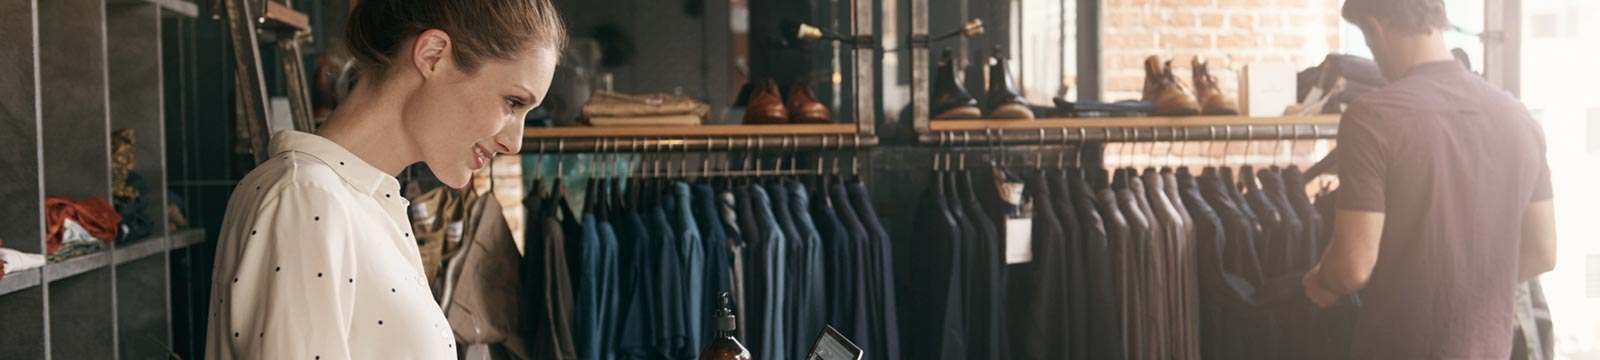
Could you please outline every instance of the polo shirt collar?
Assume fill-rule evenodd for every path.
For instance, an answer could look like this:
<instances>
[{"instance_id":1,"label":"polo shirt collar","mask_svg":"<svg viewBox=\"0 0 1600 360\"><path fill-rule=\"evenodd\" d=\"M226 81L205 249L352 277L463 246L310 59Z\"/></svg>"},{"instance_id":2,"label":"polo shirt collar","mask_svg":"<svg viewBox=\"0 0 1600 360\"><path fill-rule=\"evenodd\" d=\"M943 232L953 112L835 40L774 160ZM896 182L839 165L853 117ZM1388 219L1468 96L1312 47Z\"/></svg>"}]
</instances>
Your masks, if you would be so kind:
<instances>
[{"instance_id":1,"label":"polo shirt collar","mask_svg":"<svg viewBox=\"0 0 1600 360\"><path fill-rule=\"evenodd\" d=\"M284 130L273 135L269 149L274 157L285 156L289 153L298 153L307 155L322 161L331 168L345 181L360 191L369 195L390 194L398 195L399 183L393 176L374 167L336 143L317 135L291 130Z\"/></svg>"},{"instance_id":2,"label":"polo shirt collar","mask_svg":"<svg viewBox=\"0 0 1600 360\"><path fill-rule=\"evenodd\" d=\"M1457 60L1445 60L1415 65L1406 72L1406 77L1422 75L1431 75L1455 73L1466 71L1465 67Z\"/></svg>"}]
</instances>

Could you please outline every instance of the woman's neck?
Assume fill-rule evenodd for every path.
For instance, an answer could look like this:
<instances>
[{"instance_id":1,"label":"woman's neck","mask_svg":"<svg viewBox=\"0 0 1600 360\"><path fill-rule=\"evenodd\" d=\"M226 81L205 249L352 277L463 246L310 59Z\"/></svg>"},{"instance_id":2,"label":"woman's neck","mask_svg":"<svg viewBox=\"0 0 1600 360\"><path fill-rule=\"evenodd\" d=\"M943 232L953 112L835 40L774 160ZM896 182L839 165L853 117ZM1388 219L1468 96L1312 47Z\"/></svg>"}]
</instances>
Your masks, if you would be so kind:
<instances>
[{"instance_id":1,"label":"woman's neck","mask_svg":"<svg viewBox=\"0 0 1600 360\"><path fill-rule=\"evenodd\" d=\"M341 146L372 166L391 175L397 175L406 167L422 160L416 151L415 142L403 129L401 122L404 95L396 92L405 86L379 86L375 84L358 84L351 94L317 130L317 134Z\"/></svg>"}]
</instances>

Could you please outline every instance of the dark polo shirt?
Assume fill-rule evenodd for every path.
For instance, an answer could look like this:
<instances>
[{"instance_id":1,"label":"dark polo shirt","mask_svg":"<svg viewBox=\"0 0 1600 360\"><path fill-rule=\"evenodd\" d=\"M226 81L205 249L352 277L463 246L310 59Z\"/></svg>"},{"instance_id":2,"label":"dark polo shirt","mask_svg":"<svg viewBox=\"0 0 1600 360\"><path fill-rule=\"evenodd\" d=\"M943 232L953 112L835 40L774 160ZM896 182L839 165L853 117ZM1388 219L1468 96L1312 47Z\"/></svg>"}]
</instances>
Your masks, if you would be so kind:
<instances>
[{"instance_id":1,"label":"dark polo shirt","mask_svg":"<svg viewBox=\"0 0 1600 360\"><path fill-rule=\"evenodd\" d=\"M1453 61L1416 65L1402 79L1358 99L1341 118L1338 153L1340 185L1338 209L1386 213L1379 256L1367 286L1361 291L1362 307L1350 356L1357 359L1503 359L1509 357L1513 325L1513 299L1517 285L1521 216L1530 203L1552 198L1544 133L1519 101Z\"/></svg>"}]
</instances>

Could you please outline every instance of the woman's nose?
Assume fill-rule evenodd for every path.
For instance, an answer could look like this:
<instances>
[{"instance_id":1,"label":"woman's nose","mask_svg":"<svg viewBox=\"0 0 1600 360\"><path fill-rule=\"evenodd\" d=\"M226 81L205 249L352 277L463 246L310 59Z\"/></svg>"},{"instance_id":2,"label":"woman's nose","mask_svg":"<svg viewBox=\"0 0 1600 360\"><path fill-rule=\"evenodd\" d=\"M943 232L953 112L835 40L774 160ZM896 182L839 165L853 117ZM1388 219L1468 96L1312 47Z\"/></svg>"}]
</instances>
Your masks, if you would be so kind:
<instances>
[{"instance_id":1,"label":"woman's nose","mask_svg":"<svg viewBox=\"0 0 1600 360\"><path fill-rule=\"evenodd\" d=\"M495 143L497 148L492 150L505 154L519 154L522 143L523 131L522 118L515 118L502 127L501 132L495 136Z\"/></svg>"}]
</instances>

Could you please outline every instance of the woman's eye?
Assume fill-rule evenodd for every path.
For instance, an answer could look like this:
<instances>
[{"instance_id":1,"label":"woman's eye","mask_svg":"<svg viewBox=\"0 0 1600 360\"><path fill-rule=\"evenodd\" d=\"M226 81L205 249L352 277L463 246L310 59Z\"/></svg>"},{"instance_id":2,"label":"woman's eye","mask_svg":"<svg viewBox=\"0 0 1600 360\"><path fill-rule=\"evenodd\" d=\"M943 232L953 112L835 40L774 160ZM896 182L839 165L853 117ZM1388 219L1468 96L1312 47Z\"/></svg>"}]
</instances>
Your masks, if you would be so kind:
<instances>
[{"instance_id":1,"label":"woman's eye","mask_svg":"<svg viewBox=\"0 0 1600 360\"><path fill-rule=\"evenodd\" d=\"M513 99L506 99L507 106L512 109L521 109L524 105L523 103L517 100Z\"/></svg>"}]
</instances>

